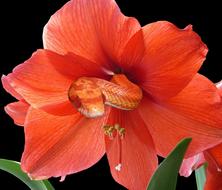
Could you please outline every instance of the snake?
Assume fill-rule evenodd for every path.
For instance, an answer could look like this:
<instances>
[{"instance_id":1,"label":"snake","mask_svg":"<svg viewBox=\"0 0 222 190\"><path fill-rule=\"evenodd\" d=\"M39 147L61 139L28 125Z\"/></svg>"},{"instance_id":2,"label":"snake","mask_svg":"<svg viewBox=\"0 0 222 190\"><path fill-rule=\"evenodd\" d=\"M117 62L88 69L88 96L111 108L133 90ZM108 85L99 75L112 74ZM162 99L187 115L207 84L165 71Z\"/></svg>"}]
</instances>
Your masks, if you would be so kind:
<instances>
[{"instance_id":1,"label":"snake","mask_svg":"<svg viewBox=\"0 0 222 190\"><path fill-rule=\"evenodd\" d=\"M123 110L132 110L136 108L139 104L142 98L142 91L139 86L133 83L123 74L115 74L110 81L94 77L81 77L73 81L69 89L68 93L68 97L70 101L79 112L88 118L93 118L98 117L104 115L105 111L105 105L117 108Z\"/></svg>"}]
</instances>

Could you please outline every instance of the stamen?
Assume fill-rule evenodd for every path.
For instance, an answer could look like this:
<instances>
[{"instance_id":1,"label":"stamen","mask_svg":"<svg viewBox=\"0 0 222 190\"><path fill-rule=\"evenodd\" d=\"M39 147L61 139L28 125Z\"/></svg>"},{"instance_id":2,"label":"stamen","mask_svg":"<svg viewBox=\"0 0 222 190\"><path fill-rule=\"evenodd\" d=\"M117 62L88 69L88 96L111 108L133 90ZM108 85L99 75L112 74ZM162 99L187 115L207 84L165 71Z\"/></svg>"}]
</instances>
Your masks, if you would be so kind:
<instances>
[{"instance_id":1,"label":"stamen","mask_svg":"<svg viewBox=\"0 0 222 190\"><path fill-rule=\"evenodd\" d=\"M125 134L125 128L120 128L120 130L118 131L121 138L122 140Z\"/></svg>"},{"instance_id":2,"label":"stamen","mask_svg":"<svg viewBox=\"0 0 222 190\"><path fill-rule=\"evenodd\" d=\"M121 165L122 161L122 141L124 137L126 129L119 126L121 125L117 124L113 124L115 125L106 125L102 128L104 129L104 134L108 136L109 136L109 137L112 141L114 137L114 135L113 135L116 130L115 137L117 141L118 160L118 164L115 167L115 168L117 171L121 171L122 163Z\"/></svg>"},{"instance_id":3,"label":"stamen","mask_svg":"<svg viewBox=\"0 0 222 190\"><path fill-rule=\"evenodd\" d=\"M115 128L111 125L105 125L104 127L103 125L104 133L105 135L109 136L110 139L113 139L113 133L115 130Z\"/></svg>"},{"instance_id":4,"label":"stamen","mask_svg":"<svg viewBox=\"0 0 222 190\"><path fill-rule=\"evenodd\" d=\"M118 162L119 164L114 168L118 171L122 170L121 169L122 163L121 165L122 161L122 141L123 137L119 135L119 131L118 130L117 141L118 155L119 159L118 157Z\"/></svg>"},{"instance_id":5,"label":"stamen","mask_svg":"<svg viewBox=\"0 0 222 190\"><path fill-rule=\"evenodd\" d=\"M119 124L115 124L114 127L117 131L119 135L121 138L122 139L124 137L125 133L125 128L120 127L120 125Z\"/></svg>"}]
</instances>

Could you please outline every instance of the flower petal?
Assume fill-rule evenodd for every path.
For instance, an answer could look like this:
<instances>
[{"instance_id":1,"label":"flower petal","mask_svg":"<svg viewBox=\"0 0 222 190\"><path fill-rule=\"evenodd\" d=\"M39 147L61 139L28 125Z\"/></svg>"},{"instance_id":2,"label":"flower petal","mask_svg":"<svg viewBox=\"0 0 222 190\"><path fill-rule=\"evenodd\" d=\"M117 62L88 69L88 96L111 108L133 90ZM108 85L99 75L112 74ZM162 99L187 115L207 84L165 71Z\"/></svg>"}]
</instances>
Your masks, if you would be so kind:
<instances>
[{"instance_id":1,"label":"flower petal","mask_svg":"<svg viewBox=\"0 0 222 190\"><path fill-rule=\"evenodd\" d=\"M207 158L208 162L212 162L211 163L209 167L210 169L211 167L213 171L214 170L221 171L222 173L222 144L220 144L210 149L205 152L205 157Z\"/></svg>"},{"instance_id":2,"label":"flower petal","mask_svg":"<svg viewBox=\"0 0 222 190\"><path fill-rule=\"evenodd\" d=\"M136 19L125 17L121 12L114 0L107 0L103 1L99 0L73 0L69 2L52 16L44 29L43 38L45 48L52 50L60 54L65 54L68 52L72 52L102 65L109 67L109 63L117 60L124 47L133 34L140 29L140 26Z\"/></svg>"},{"instance_id":3,"label":"flower petal","mask_svg":"<svg viewBox=\"0 0 222 190\"><path fill-rule=\"evenodd\" d=\"M10 94L14 97L19 100L23 99L23 98L20 94L16 92L10 84L7 78L7 76L3 75L2 76L1 80L2 82L3 88Z\"/></svg>"},{"instance_id":4,"label":"flower petal","mask_svg":"<svg viewBox=\"0 0 222 190\"><path fill-rule=\"evenodd\" d=\"M222 101L214 84L204 77L200 75L196 75L186 88L177 95L166 102L156 102L149 98L145 97L141 103L139 109L142 117L147 125L152 136L159 155L166 156L175 145L177 142L186 137L191 137L192 141L185 156L190 157L220 143L222 139Z\"/></svg>"},{"instance_id":5,"label":"flower petal","mask_svg":"<svg viewBox=\"0 0 222 190\"><path fill-rule=\"evenodd\" d=\"M42 109L50 113L60 115L72 114L76 111L68 99L68 90L72 82L77 78L84 75L101 76L102 71L96 68L96 67L93 63L73 54L62 56L47 50L38 50L31 58L24 63L17 66L13 71L13 72L4 78L12 87L15 91L22 95L22 96L32 107Z\"/></svg>"},{"instance_id":6,"label":"flower petal","mask_svg":"<svg viewBox=\"0 0 222 190\"><path fill-rule=\"evenodd\" d=\"M222 190L222 153L222 144L220 144L204 152L204 155L208 163L207 172L207 178L204 190Z\"/></svg>"},{"instance_id":7,"label":"flower petal","mask_svg":"<svg viewBox=\"0 0 222 190\"><path fill-rule=\"evenodd\" d=\"M106 137L106 150L111 170L112 175L116 181L124 186L129 189L133 190L137 190L146 189L150 178L153 173L157 167L157 158L152 139L144 123L139 115L136 111L131 111L124 112L116 109L112 109L111 114L109 118L108 124L115 124L117 123L126 130L123 139L121 140L118 135L111 140L110 138Z\"/></svg>"},{"instance_id":8,"label":"flower petal","mask_svg":"<svg viewBox=\"0 0 222 190\"><path fill-rule=\"evenodd\" d=\"M27 114L28 109L30 105L23 101L17 101L19 102L14 102L7 105L5 108L6 113L13 119L15 124L22 126L24 126L25 119Z\"/></svg>"},{"instance_id":9,"label":"flower petal","mask_svg":"<svg viewBox=\"0 0 222 190\"><path fill-rule=\"evenodd\" d=\"M188 177L192 174L193 171L197 169L205 163L206 161L204 157L203 153L200 153L194 156L183 160L181 167L179 172L181 176Z\"/></svg>"},{"instance_id":10,"label":"flower petal","mask_svg":"<svg viewBox=\"0 0 222 190\"><path fill-rule=\"evenodd\" d=\"M220 171L215 170L214 172L207 170L207 176L206 183L204 189L205 190L222 190L222 172Z\"/></svg>"},{"instance_id":11,"label":"flower petal","mask_svg":"<svg viewBox=\"0 0 222 190\"><path fill-rule=\"evenodd\" d=\"M135 35L131 39L127 45L122 56L122 60L121 63L124 68L132 77L144 90L156 99L166 99L176 95L179 92L188 84L199 69L205 59L207 48L196 33L192 31L192 27L189 26L182 30L178 28L171 23L164 21L161 21L152 23L145 26Z\"/></svg>"},{"instance_id":12,"label":"flower petal","mask_svg":"<svg viewBox=\"0 0 222 190\"><path fill-rule=\"evenodd\" d=\"M107 114L103 117L95 119L87 119L78 113L73 115L65 116L55 116L39 110L30 109L29 113L28 113L25 125L25 149L22 158L21 164L23 170L31 175L35 179L44 179L52 176L56 177L63 176L81 171L90 167L98 161L104 155L105 151L103 132L101 128L104 124L106 122Z\"/></svg>"}]
</instances>

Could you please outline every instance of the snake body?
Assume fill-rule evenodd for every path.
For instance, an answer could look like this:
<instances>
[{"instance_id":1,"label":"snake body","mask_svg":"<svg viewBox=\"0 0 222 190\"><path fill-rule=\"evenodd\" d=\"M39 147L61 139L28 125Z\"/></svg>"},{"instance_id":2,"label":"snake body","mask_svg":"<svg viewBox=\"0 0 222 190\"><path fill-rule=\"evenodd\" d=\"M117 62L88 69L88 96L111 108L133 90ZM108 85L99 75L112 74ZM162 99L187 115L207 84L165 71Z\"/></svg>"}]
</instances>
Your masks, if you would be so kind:
<instances>
[{"instance_id":1,"label":"snake body","mask_svg":"<svg viewBox=\"0 0 222 190\"><path fill-rule=\"evenodd\" d=\"M105 104L119 109L126 110L132 110L136 108L142 98L142 92L140 88L136 85L128 80L126 76L122 74L117 74L112 77L111 81L109 81L93 77L81 77L76 80L71 84L68 95L71 102L76 107L78 111L87 117L92 118L98 117L103 115L105 111Z\"/></svg>"}]
</instances>

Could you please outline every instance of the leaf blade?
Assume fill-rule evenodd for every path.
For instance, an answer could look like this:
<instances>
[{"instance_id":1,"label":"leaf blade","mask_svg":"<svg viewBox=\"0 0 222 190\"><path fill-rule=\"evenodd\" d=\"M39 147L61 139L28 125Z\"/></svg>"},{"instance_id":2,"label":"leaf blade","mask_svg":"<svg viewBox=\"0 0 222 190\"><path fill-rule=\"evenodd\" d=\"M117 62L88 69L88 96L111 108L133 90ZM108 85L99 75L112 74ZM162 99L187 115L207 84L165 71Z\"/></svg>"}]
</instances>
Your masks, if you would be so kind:
<instances>
[{"instance_id":1,"label":"leaf blade","mask_svg":"<svg viewBox=\"0 0 222 190\"><path fill-rule=\"evenodd\" d=\"M49 181L45 180L31 180L26 173L23 172L20 167L20 163L15 161L3 159L0 159L0 169L9 173L13 175L18 178L26 184L30 189L35 190L54 190L53 186L51 185Z\"/></svg>"},{"instance_id":2,"label":"leaf blade","mask_svg":"<svg viewBox=\"0 0 222 190\"><path fill-rule=\"evenodd\" d=\"M207 167L205 163L204 165L199 168L196 170L195 169L195 173L197 188L199 190L204 190L204 186L206 181L206 167Z\"/></svg>"},{"instance_id":3,"label":"leaf blade","mask_svg":"<svg viewBox=\"0 0 222 190\"><path fill-rule=\"evenodd\" d=\"M191 138L187 138L185 139L184 139L179 143L177 145L174 149L162 163L161 163L151 179L151 180L148 186L147 190L174 190L176 189L176 185L178 174L179 169L186 151L191 141Z\"/></svg>"}]
</instances>

